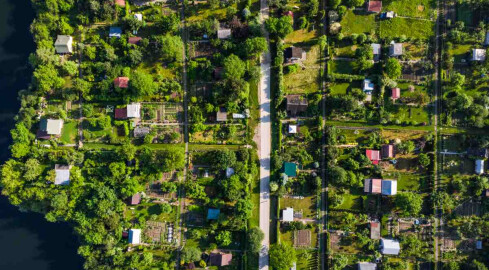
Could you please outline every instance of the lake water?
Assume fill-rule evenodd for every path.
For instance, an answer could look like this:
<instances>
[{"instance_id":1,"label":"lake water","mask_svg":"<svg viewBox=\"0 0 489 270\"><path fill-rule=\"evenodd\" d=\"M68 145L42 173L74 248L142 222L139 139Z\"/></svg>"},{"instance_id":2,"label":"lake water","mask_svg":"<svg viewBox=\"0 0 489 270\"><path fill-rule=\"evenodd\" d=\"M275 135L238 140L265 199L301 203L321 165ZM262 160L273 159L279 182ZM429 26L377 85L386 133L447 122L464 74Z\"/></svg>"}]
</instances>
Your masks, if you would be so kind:
<instances>
[{"instance_id":1,"label":"lake water","mask_svg":"<svg viewBox=\"0 0 489 270\"><path fill-rule=\"evenodd\" d=\"M0 199L0 269L19 270L61 270L82 269L82 260L77 254L77 240L69 225L65 223L48 223L42 215L31 213L22 213L8 203L7 199L3 195ZM8 147L10 143L9 131L14 124L13 118L19 107L17 96L18 91L26 88L31 78L31 71L27 63L28 56L35 48L29 30L29 26L33 19L34 14L29 0L0 0L0 139L0 160L2 164L9 156Z\"/></svg>"}]
</instances>

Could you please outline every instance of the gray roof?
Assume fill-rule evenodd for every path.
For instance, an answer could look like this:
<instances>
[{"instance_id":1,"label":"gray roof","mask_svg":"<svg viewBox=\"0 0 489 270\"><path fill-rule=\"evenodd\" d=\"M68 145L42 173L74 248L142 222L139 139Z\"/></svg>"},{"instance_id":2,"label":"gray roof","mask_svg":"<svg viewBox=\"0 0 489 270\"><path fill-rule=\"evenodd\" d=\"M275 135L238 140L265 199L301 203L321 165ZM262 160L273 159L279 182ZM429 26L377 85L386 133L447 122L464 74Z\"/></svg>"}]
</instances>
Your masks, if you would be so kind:
<instances>
[{"instance_id":1,"label":"gray roof","mask_svg":"<svg viewBox=\"0 0 489 270\"><path fill-rule=\"evenodd\" d=\"M55 48L57 53L71 53L72 51L72 42L73 40L71 36L67 35L58 35L56 40L55 43Z\"/></svg>"},{"instance_id":2,"label":"gray roof","mask_svg":"<svg viewBox=\"0 0 489 270\"><path fill-rule=\"evenodd\" d=\"M56 164L55 167L55 184L58 185L65 185L69 184L70 176L70 166L68 165L64 165Z\"/></svg>"},{"instance_id":3,"label":"gray roof","mask_svg":"<svg viewBox=\"0 0 489 270\"><path fill-rule=\"evenodd\" d=\"M140 112L141 104L139 103L132 103L127 105L127 117L130 118L140 118Z\"/></svg>"},{"instance_id":4,"label":"gray roof","mask_svg":"<svg viewBox=\"0 0 489 270\"><path fill-rule=\"evenodd\" d=\"M363 262L359 262L358 265L358 270L375 270L377 269L377 265L375 263Z\"/></svg>"},{"instance_id":5,"label":"gray roof","mask_svg":"<svg viewBox=\"0 0 489 270\"><path fill-rule=\"evenodd\" d=\"M371 44L372 50L374 55L377 55L381 53L381 44L373 43Z\"/></svg>"},{"instance_id":6,"label":"gray roof","mask_svg":"<svg viewBox=\"0 0 489 270\"><path fill-rule=\"evenodd\" d=\"M399 241L390 239L381 239L380 248L381 246L381 253L387 255L398 255L400 251L400 245Z\"/></svg>"},{"instance_id":7,"label":"gray roof","mask_svg":"<svg viewBox=\"0 0 489 270\"><path fill-rule=\"evenodd\" d=\"M489 44L489 31L487 32L486 33L485 38L484 45L488 46Z\"/></svg>"},{"instance_id":8,"label":"gray roof","mask_svg":"<svg viewBox=\"0 0 489 270\"><path fill-rule=\"evenodd\" d=\"M389 50L389 55L392 56L399 56L403 54L403 44L401 43L394 43L390 45Z\"/></svg>"},{"instance_id":9,"label":"gray roof","mask_svg":"<svg viewBox=\"0 0 489 270\"><path fill-rule=\"evenodd\" d=\"M219 29L218 32L218 38L221 39L226 39L231 37L231 29Z\"/></svg>"},{"instance_id":10,"label":"gray roof","mask_svg":"<svg viewBox=\"0 0 489 270\"><path fill-rule=\"evenodd\" d=\"M134 129L134 137L144 137L146 135L150 133L150 127L146 127L138 126Z\"/></svg>"}]
</instances>

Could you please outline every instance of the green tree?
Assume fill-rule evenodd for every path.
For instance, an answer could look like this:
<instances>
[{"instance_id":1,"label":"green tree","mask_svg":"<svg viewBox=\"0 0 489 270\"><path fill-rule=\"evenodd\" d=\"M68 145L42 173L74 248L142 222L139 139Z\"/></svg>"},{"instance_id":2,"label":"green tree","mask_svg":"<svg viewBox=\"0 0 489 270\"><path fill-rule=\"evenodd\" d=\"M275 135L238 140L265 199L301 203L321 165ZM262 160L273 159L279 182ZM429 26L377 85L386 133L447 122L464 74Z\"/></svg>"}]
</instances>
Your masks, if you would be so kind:
<instances>
[{"instance_id":1,"label":"green tree","mask_svg":"<svg viewBox=\"0 0 489 270\"><path fill-rule=\"evenodd\" d=\"M197 247L186 246L182 249L181 256L181 260L188 263L193 262L200 260L201 256L201 252L202 253Z\"/></svg>"},{"instance_id":2,"label":"green tree","mask_svg":"<svg viewBox=\"0 0 489 270\"><path fill-rule=\"evenodd\" d=\"M262 242L264 238L264 234L259 227L254 227L249 230L247 234L248 246L247 246L249 250L253 253L257 253L261 250L262 244Z\"/></svg>"},{"instance_id":3,"label":"green tree","mask_svg":"<svg viewBox=\"0 0 489 270\"><path fill-rule=\"evenodd\" d=\"M166 36L160 36L156 38L156 40L159 46L159 54L161 58L165 61L182 61L183 42L180 36L164 35Z\"/></svg>"},{"instance_id":4,"label":"green tree","mask_svg":"<svg viewBox=\"0 0 489 270\"><path fill-rule=\"evenodd\" d=\"M149 74L143 71L135 70L137 71L132 72L131 75L129 82L129 86L133 94L138 97L149 96L154 94L157 90L157 85L154 81L152 75Z\"/></svg>"},{"instance_id":5,"label":"green tree","mask_svg":"<svg viewBox=\"0 0 489 270\"><path fill-rule=\"evenodd\" d=\"M232 235L230 231L220 231L216 237L216 240L219 245L224 247L229 246L232 242Z\"/></svg>"},{"instance_id":6,"label":"green tree","mask_svg":"<svg viewBox=\"0 0 489 270\"><path fill-rule=\"evenodd\" d=\"M280 243L271 245L269 253L270 259L270 265L272 269L279 270L288 270L292 267L294 262L296 262L296 254L294 248L288 244L284 243Z\"/></svg>"},{"instance_id":7,"label":"green tree","mask_svg":"<svg viewBox=\"0 0 489 270\"><path fill-rule=\"evenodd\" d=\"M422 208L423 200L421 196L421 195L414 193L410 192L406 192L404 193L400 193L396 195L395 199L395 203L398 208L402 211L402 215L405 216L416 216L421 212Z\"/></svg>"},{"instance_id":8,"label":"green tree","mask_svg":"<svg viewBox=\"0 0 489 270\"><path fill-rule=\"evenodd\" d=\"M34 85L43 93L47 93L51 90L60 88L64 85L64 80L58 76L56 68L51 65L41 65L33 72Z\"/></svg>"},{"instance_id":9,"label":"green tree","mask_svg":"<svg viewBox=\"0 0 489 270\"><path fill-rule=\"evenodd\" d=\"M26 179L28 181L32 181L36 179L40 176L42 172L42 168L40 162L36 159L30 158L32 159L28 159L25 163L24 170L24 179Z\"/></svg>"},{"instance_id":10,"label":"green tree","mask_svg":"<svg viewBox=\"0 0 489 270\"><path fill-rule=\"evenodd\" d=\"M236 163L237 160L235 152L228 149L223 149L225 150L217 150L210 152L209 153L209 160L211 165L213 169L218 170L223 170L229 167L233 167Z\"/></svg>"},{"instance_id":11,"label":"green tree","mask_svg":"<svg viewBox=\"0 0 489 270\"><path fill-rule=\"evenodd\" d=\"M332 269L335 270L341 270L345 268L348 264L348 259L345 255L341 254L338 254L334 256L333 259Z\"/></svg>"},{"instance_id":12,"label":"green tree","mask_svg":"<svg viewBox=\"0 0 489 270\"><path fill-rule=\"evenodd\" d=\"M468 266L470 270L485 270L489 269L483 264L485 263L480 262L475 259L473 260L472 260Z\"/></svg>"},{"instance_id":13,"label":"green tree","mask_svg":"<svg viewBox=\"0 0 489 270\"><path fill-rule=\"evenodd\" d=\"M256 37L254 38L250 38L245 41L245 49L246 55L250 56L259 57L262 53L267 51L268 49L268 44L266 39L262 37Z\"/></svg>"},{"instance_id":14,"label":"green tree","mask_svg":"<svg viewBox=\"0 0 489 270\"><path fill-rule=\"evenodd\" d=\"M233 80L241 79L244 75L246 70L246 66L244 62L237 56L233 54L230 55L224 59L224 65L223 63L224 71L224 76L226 79Z\"/></svg>"},{"instance_id":15,"label":"green tree","mask_svg":"<svg viewBox=\"0 0 489 270\"><path fill-rule=\"evenodd\" d=\"M400 63L397 59L393 58L389 58L385 66L385 71L388 77L392 79L397 79L402 73L402 67Z\"/></svg>"},{"instance_id":16,"label":"green tree","mask_svg":"<svg viewBox=\"0 0 489 270\"><path fill-rule=\"evenodd\" d=\"M289 16L283 16L279 18L272 17L267 20L266 23L267 30L272 34L276 35L281 38L283 39L284 38L293 31L293 22L291 17Z\"/></svg>"},{"instance_id":17,"label":"green tree","mask_svg":"<svg viewBox=\"0 0 489 270\"><path fill-rule=\"evenodd\" d=\"M418 161L420 165L424 168L426 168L430 165L431 161L431 160L428 155L424 153L420 153L418 157Z\"/></svg>"},{"instance_id":18,"label":"green tree","mask_svg":"<svg viewBox=\"0 0 489 270\"><path fill-rule=\"evenodd\" d=\"M458 262L454 261L448 261L450 262L445 262L443 265L443 270L460 270L460 266Z\"/></svg>"},{"instance_id":19,"label":"green tree","mask_svg":"<svg viewBox=\"0 0 489 270\"><path fill-rule=\"evenodd\" d=\"M405 154L412 153L415 149L415 145L413 141L404 141L397 146L398 150Z\"/></svg>"}]
</instances>

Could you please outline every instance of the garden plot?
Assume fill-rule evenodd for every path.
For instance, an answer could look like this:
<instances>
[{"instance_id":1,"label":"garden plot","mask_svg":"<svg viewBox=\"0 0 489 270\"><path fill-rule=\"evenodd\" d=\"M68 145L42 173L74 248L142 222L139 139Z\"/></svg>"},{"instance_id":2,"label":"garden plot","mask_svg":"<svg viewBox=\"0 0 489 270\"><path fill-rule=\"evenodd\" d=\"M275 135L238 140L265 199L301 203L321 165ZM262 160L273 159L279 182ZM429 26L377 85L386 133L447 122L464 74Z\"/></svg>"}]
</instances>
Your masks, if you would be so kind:
<instances>
[{"instance_id":1,"label":"garden plot","mask_svg":"<svg viewBox=\"0 0 489 270\"><path fill-rule=\"evenodd\" d=\"M64 123L61 135L60 140L63 144L75 144L78 134L78 122L76 121L66 121Z\"/></svg>"},{"instance_id":2,"label":"garden plot","mask_svg":"<svg viewBox=\"0 0 489 270\"><path fill-rule=\"evenodd\" d=\"M301 48L306 52L306 60L302 62L294 64L289 65L284 68L285 75L284 78L284 88L286 94L299 94L306 93L306 94L318 92L319 90L319 79L321 64L319 60L319 45L314 45L316 46L308 47L305 46Z\"/></svg>"},{"instance_id":3,"label":"garden plot","mask_svg":"<svg viewBox=\"0 0 489 270\"><path fill-rule=\"evenodd\" d=\"M244 144L246 139L246 126L241 124L225 124L221 125L217 124L215 125L206 125L205 130L197 132L193 132L191 135L190 140L191 143L212 144Z\"/></svg>"},{"instance_id":4,"label":"garden plot","mask_svg":"<svg viewBox=\"0 0 489 270\"><path fill-rule=\"evenodd\" d=\"M176 123L180 122L182 118L182 114L183 110L181 104L175 103L142 103L142 113L141 124L161 124Z\"/></svg>"}]
</instances>

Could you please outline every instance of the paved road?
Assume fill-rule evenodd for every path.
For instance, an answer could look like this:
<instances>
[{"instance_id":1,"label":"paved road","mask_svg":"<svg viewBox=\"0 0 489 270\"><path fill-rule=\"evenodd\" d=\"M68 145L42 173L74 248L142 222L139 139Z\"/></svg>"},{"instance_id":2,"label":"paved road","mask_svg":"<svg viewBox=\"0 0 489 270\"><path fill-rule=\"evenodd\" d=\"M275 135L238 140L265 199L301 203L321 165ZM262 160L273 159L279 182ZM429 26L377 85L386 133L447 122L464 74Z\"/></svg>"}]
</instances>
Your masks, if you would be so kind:
<instances>
[{"instance_id":1,"label":"paved road","mask_svg":"<svg viewBox=\"0 0 489 270\"><path fill-rule=\"evenodd\" d=\"M261 77L259 91L260 112L259 139L258 144L260 163L260 210L259 225L264 234L264 239L262 243L262 249L259 258L259 270L268 270L269 266L270 222L270 192L269 188L270 178L270 165L271 143L271 96L270 73L270 67L271 57L269 51L262 56L261 69ZM268 41L268 34L265 29L264 24L269 15L269 10L267 0L260 0L261 9L260 14L260 19L265 36Z\"/></svg>"}]
</instances>

